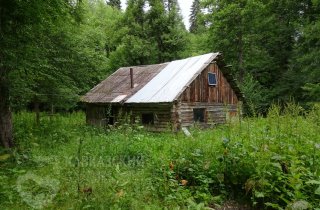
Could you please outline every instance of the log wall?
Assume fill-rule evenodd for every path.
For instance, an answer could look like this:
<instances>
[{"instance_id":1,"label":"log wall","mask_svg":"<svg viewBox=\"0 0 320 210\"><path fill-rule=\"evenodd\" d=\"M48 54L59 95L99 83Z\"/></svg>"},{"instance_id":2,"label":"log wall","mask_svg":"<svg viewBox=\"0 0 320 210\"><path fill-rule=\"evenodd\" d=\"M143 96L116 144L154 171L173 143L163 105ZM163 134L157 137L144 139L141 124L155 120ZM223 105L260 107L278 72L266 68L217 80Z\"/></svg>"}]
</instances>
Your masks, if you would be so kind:
<instances>
[{"instance_id":1,"label":"log wall","mask_svg":"<svg viewBox=\"0 0 320 210\"><path fill-rule=\"evenodd\" d=\"M105 126L105 120L104 120L106 117L106 106L99 105L93 104L86 104L86 123L90 125L103 126Z\"/></svg>"},{"instance_id":2,"label":"log wall","mask_svg":"<svg viewBox=\"0 0 320 210\"><path fill-rule=\"evenodd\" d=\"M212 102L224 104L237 104L238 100L236 95L227 80L223 75L217 64L213 63L208 66L186 89L182 94L180 100L183 102ZM208 81L208 73L216 73L217 85L215 86L209 86Z\"/></svg>"},{"instance_id":3,"label":"log wall","mask_svg":"<svg viewBox=\"0 0 320 210\"><path fill-rule=\"evenodd\" d=\"M164 104L166 105L158 104L142 105L136 104L138 105L132 105L127 107L128 112L132 115L132 117L135 121L135 123L140 123L141 125L141 117L143 113L153 113L154 115L154 124L152 125L144 125L148 130L155 131L162 131L166 130L171 129L172 125L171 114L171 104Z\"/></svg>"},{"instance_id":4,"label":"log wall","mask_svg":"<svg viewBox=\"0 0 320 210\"><path fill-rule=\"evenodd\" d=\"M202 126L203 127L210 127L219 124L225 123L226 121L227 116L233 116L237 114L238 108L236 104L230 104L228 105L224 104L212 103L195 102L191 103L181 102L177 111L177 113L179 117L179 127L187 127L192 126L195 124L194 120L194 116L193 109L197 108L201 108L205 109L204 122L198 124Z\"/></svg>"},{"instance_id":5,"label":"log wall","mask_svg":"<svg viewBox=\"0 0 320 210\"><path fill-rule=\"evenodd\" d=\"M163 105L159 104L149 105L144 105L138 104L136 105L128 105L124 106L114 105L112 106L114 119L116 123L123 121L128 121L128 123L137 123L142 124L141 118L143 113L150 113L154 114L154 124L150 125L144 125L148 130L155 131L160 131L167 130L172 127L171 112L171 104L167 104ZM110 105L87 104L86 119L87 124L91 125L100 126L105 126L108 122L107 110Z\"/></svg>"},{"instance_id":6,"label":"log wall","mask_svg":"<svg viewBox=\"0 0 320 210\"><path fill-rule=\"evenodd\" d=\"M173 108L172 112L173 120L178 128L184 127L188 127L194 125L194 116L193 109L198 108L205 108L205 118L203 123L199 123L202 127L212 126L216 124L220 124L225 122L228 115L233 116L237 115L238 109L238 99L235 93L219 68L217 64L212 63L199 75L196 78L185 90L179 99L177 104ZM210 86L208 82L208 72L216 74L217 86Z\"/></svg>"}]
</instances>

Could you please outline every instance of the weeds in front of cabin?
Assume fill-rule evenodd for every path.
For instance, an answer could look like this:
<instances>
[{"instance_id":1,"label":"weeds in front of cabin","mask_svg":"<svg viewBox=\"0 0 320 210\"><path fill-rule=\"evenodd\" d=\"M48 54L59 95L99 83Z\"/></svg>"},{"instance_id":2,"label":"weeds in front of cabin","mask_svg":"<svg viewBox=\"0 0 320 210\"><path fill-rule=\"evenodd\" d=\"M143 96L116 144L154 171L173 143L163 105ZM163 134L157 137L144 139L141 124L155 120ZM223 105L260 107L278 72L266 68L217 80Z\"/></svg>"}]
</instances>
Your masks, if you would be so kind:
<instances>
[{"instance_id":1,"label":"weeds in front of cabin","mask_svg":"<svg viewBox=\"0 0 320 210\"><path fill-rule=\"evenodd\" d=\"M14 115L15 135L19 148L10 155L3 151L0 155L0 202L2 207L9 209L29 208L43 196L47 201L37 204L45 208L74 209L141 209L141 207L152 209L165 208L171 209L178 208L201 209L208 207L218 208L226 200L231 199L246 202L258 209L319 209L320 197L320 121L320 106L315 106L313 110L306 112L296 105L289 103L283 111L277 106L271 107L267 117L258 117L228 122L213 129L203 130L191 129L193 138L187 137L180 133L175 134L170 132L158 134L146 132L138 126L125 125L107 130L85 126L84 113L75 113L67 116L41 117L40 127L35 124L33 115L29 113L22 113ZM44 184L46 180L50 183L58 183L58 187ZM27 200L20 196L27 195Z\"/></svg>"}]
</instances>

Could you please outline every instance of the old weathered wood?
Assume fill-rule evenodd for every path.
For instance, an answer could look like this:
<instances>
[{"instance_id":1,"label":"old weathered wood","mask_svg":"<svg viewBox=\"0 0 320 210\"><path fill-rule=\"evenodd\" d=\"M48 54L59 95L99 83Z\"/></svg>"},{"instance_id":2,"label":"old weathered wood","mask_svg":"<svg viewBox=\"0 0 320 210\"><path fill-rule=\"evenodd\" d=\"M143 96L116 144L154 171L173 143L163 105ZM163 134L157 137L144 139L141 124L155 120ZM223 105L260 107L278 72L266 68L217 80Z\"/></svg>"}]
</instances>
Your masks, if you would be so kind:
<instances>
[{"instance_id":1,"label":"old weathered wood","mask_svg":"<svg viewBox=\"0 0 320 210\"><path fill-rule=\"evenodd\" d=\"M231 87L229 83L217 65L215 63L209 65L191 84L182 94L181 101L186 102L213 102L217 103L236 104L238 103L238 99L236 93ZM216 74L217 78L217 86L209 86L207 77L209 72Z\"/></svg>"},{"instance_id":2,"label":"old weathered wood","mask_svg":"<svg viewBox=\"0 0 320 210\"><path fill-rule=\"evenodd\" d=\"M111 106L114 113L114 120L118 122L122 122L129 119L130 123L141 122L142 114L147 114L152 113L154 117L153 124L145 125L149 130L156 131L161 131L169 129L176 130L194 125L194 109L204 108L204 122L198 124L205 127L212 126L225 122L228 116L234 116L238 114L238 103L242 99L242 95L234 80L219 56L214 61L203 65L201 72L197 72L173 100L168 102L136 103L124 102L130 96L137 92L161 71L167 64L154 65L143 67L135 67L133 71L127 68L121 68L107 79L97 86L88 94L83 99L87 104L87 123L102 126L108 124L107 118L106 107ZM209 85L208 78L208 73L216 73L217 85ZM125 95L124 99L118 101L114 98Z\"/></svg>"},{"instance_id":3,"label":"old weathered wood","mask_svg":"<svg viewBox=\"0 0 320 210\"><path fill-rule=\"evenodd\" d=\"M112 104L112 109L114 109L115 120L117 121L128 120L132 122L133 120L136 121L141 122L141 117L143 113L154 113L154 124L151 126L146 125L146 127L151 127L156 128L153 130L164 130L171 126L171 121L172 117L171 112L171 104L169 104L158 106L156 105L152 106L148 105L144 106L139 104L136 106L126 106L124 105L120 107L120 104L118 107L113 105ZM92 104L94 105L87 105L87 110L86 114L87 118L87 123L92 125L101 126L105 126L107 121L106 120L106 107L111 105L98 105Z\"/></svg>"},{"instance_id":4,"label":"old weathered wood","mask_svg":"<svg viewBox=\"0 0 320 210\"><path fill-rule=\"evenodd\" d=\"M181 102L180 104L180 108L179 113L180 111L181 124L182 128L184 126L188 127L194 124L193 113L193 109L196 108L204 108L206 109L205 116L205 124L208 125L212 126L216 124L220 124L225 122L226 120L226 116L229 115L233 116L236 115L238 109L236 104L228 104L230 105L224 104L211 103L197 102L189 103L185 102Z\"/></svg>"}]
</instances>

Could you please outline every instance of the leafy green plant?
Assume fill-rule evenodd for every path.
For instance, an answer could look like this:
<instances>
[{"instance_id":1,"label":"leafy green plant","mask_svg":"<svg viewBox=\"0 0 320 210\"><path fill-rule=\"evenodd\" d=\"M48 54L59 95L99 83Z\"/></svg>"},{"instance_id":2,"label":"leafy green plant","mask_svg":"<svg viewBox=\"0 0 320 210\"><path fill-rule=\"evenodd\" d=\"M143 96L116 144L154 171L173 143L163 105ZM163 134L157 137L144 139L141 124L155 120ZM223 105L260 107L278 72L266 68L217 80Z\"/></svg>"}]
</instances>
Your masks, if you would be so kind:
<instances>
[{"instance_id":1,"label":"leafy green plant","mask_svg":"<svg viewBox=\"0 0 320 210\"><path fill-rule=\"evenodd\" d=\"M225 200L236 200L244 202L256 209L319 209L320 196L319 161L320 156L319 127L319 107L315 106L312 110L307 112L296 105L288 104L285 109L275 105L270 108L266 117L245 118L205 130L190 128L193 138L187 137L181 132L150 133L138 126L128 124L128 126L116 126L108 130L84 125L84 113L48 116L43 113L39 125L34 124L34 114L25 112L14 114L14 122L16 126L15 137L19 147L8 158L0 158L0 173L1 205L8 209L28 208L28 203L22 199L16 187L18 178L30 172L42 179L56 179L59 183L59 189L46 206L50 208L101 208L107 206L113 209L139 209L143 206L152 209L166 208L171 209L179 208L202 209L213 206L222 206ZM79 138L82 139L80 156L79 152ZM0 157L6 157L7 151L2 151ZM81 194L77 189L80 182ZM39 192L47 192L41 188Z\"/></svg>"}]
</instances>

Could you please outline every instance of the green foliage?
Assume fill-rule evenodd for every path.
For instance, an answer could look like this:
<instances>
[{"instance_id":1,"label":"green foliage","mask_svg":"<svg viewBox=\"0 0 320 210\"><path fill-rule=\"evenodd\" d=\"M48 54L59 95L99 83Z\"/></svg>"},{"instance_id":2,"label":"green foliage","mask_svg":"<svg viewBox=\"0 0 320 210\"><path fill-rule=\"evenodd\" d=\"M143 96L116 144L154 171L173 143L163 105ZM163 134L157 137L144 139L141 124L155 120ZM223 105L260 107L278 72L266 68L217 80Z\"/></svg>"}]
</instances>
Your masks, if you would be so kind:
<instances>
[{"instance_id":1,"label":"green foliage","mask_svg":"<svg viewBox=\"0 0 320 210\"><path fill-rule=\"evenodd\" d=\"M48 68L51 71L59 69L61 66L53 66L55 61L46 59L50 56L55 58L57 50L56 46L60 44L64 34L53 43L53 39L56 39L59 32L55 32L57 25L61 26L63 16L68 21L70 17L69 12L73 10L66 2L57 0L48 2L37 3L36 1L23 2L13 1L9 3L4 3L2 10L6 12L1 14L1 20L2 24L1 31L1 44L2 48L1 53L1 72L7 72L7 79L14 84L13 88L9 87L13 96L18 95L23 100L19 100L20 103L33 96L33 91L42 88L40 82L37 84L33 83L37 74L39 80L55 81L52 86L53 90L58 79L52 79L56 76L61 76L62 81L65 76L65 71L59 72L55 71L55 74L48 75ZM11 15L5 15L7 11Z\"/></svg>"},{"instance_id":2,"label":"green foliage","mask_svg":"<svg viewBox=\"0 0 320 210\"><path fill-rule=\"evenodd\" d=\"M6 30L2 30L4 59L1 59L2 65L7 69L11 70L9 76L10 84L10 96L12 107L17 110L21 109L25 109L27 105L32 104L40 103L45 110L51 107L68 110L75 107L79 100L79 96L88 91L95 84L103 78L110 70L108 63L108 57L111 51L115 50L115 42L114 38L117 20L121 17L121 12L113 9L101 1L83 1L70 5L63 1L54 1L39 4L31 1L27 4L14 1L17 6L11 7L26 12L20 14L22 18L14 17L10 17L15 21L20 21L15 24L20 24L20 29L15 31L9 24ZM13 10L12 14L17 14Z\"/></svg>"},{"instance_id":3,"label":"green foliage","mask_svg":"<svg viewBox=\"0 0 320 210\"><path fill-rule=\"evenodd\" d=\"M121 66L137 65L141 65L159 63L180 58L185 46L186 40L186 32L183 26L181 17L178 12L177 4L170 3L170 9L160 0L147 1L143 0L129 0L127 8L122 19L117 24L121 26L116 37L118 37L117 41L116 50L110 54L110 66L115 69Z\"/></svg>"},{"instance_id":4,"label":"green foliage","mask_svg":"<svg viewBox=\"0 0 320 210\"><path fill-rule=\"evenodd\" d=\"M202 38L208 43L205 45L199 45L198 39L191 38L192 47L196 48L190 52L196 51L201 52L206 51L218 51L223 52L227 62L233 66L233 72L242 87L246 87L246 75L251 75L263 91L260 94L264 96L264 100L256 99L258 103L254 111L258 113L265 113L270 105L273 101L287 102L293 97L300 102L315 102L319 101L318 92L319 77L317 72L319 72L317 54L319 54L319 13L319 5L318 1L273 1L247 0L235 1L223 0L219 1L209 0L202 0L200 3L201 12L196 16L192 13L192 19L199 17L201 21L205 23L205 29L197 34L197 38ZM193 4L198 5L197 0Z\"/></svg>"},{"instance_id":5,"label":"green foliage","mask_svg":"<svg viewBox=\"0 0 320 210\"><path fill-rule=\"evenodd\" d=\"M15 138L18 144L17 150L11 154L0 152L0 196L1 206L9 209L26 208L41 204L45 208L101 208L106 206L110 208L139 209L143 206L151 209L166 208L170 209L177 208L203 209L210 206L223 206L224 201L230 199L245 202L257 209L319 209L320 195L320 167L318 159L320 158L319 124L320 110L318 105L309 112L305 112L299 105L288 104L282 111L279 106L272 106L269 111L267 117L246 118L241 121L230 121L225 125L207 130L191 129L193 138L187 137L180 133L149 133L137 126L130 125L115 127L106 130L85 126L84 113L75 113L66 115L42 116L39 127L34 123L33 114L29 113L14 114ZM46 202L38 202L41 194ZM27 200L20 194L29 196Z\"/></svg>"},{"instance_id":6,"label":"green foliage","mask_svg":"<svg viewBox=\"0 0 320 210\"><path fill-rule=\"evenodd\" d=\"M198 31L199 23L198 17L200 13L201 15L200 1L198 0L194 0L191 8L191 12L189 20L190 24L189 32L194 33Z\"/></svg>"},{"instance_id":7,"label":"green foliage","mask_svg":"<svg viewBox=\"0 0 320 210\"><path fill-rule=\"evenodd\" d=\"M294 55L291 61L291 68L287 75L288 79L288 83L292 83L293 80L296 80L296 75L300 75L301 80L288 86L289 87L283 86L284 90L287 91L291 88L292 93L299 101L304 102L319 102L319 71L319 62L316 58L319 53L320 49L320 38L319 34L320 30L320 16L317 11L320 9L320 4L315 1L308 3L308 8L306 8L306 15L302 18L303 23L299 29L300 35L296 38L298 39L294 49Z\"/></svg>"},{"instance_id":8,"label":"green foliage","mask_svg":"<svg viewBox=\"0 0 320 210\"><path fill-rule=\"evenodd\" d=\"M320 102L320 83L314 84L310 83L307 83L301 88L305 91L305 95L309 100L318 102L319 100Z\"/></svg>"},{"instance_id":9,"label":"green foliage","mask_svg":"<svg viewBox=\"0 0 320 210\"><path fill-rule=\"evenodd\" d=\"M268 104L268 102L266 96L266 92L268 92L262 88L264 87L249 74L246 74L246 75L243 82L240 87L245 97L244 112L248 115L253 115L260 114L264 113L267 108Z\"/></svg>"},{"instance_id":10,"label":"green foliage","mask_svg":"<svg viewBox=\"0 0 320 210\"><path fill-rule=\"evenodd\" d=\"M120 10L121 8L121 0L109 0L108 2L107 0L107 4L115 8Z\"/></svg>"}]
</instances>

